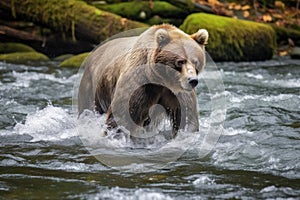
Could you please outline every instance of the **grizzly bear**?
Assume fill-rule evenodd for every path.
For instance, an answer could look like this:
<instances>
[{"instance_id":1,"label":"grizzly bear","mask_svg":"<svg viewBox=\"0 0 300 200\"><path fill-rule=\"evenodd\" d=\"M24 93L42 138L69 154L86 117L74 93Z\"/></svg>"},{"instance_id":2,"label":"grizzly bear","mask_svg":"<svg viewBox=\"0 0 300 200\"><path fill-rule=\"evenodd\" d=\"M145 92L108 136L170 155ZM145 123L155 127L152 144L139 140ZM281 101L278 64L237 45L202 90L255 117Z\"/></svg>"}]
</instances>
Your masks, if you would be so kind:
<instances>
[{"instance_id":1,"label":"grizzly bear","mask_svg":"<svg viewBox=\"0 0 300 200\"><path fill-rule=\"evenodd\" d=\"M208 40L208 33L205 29L201 29L190 36L172 25L164 24L162 25L156 25L151 27L138 36L117 38L105 43L95 50L89 57L85 63L83 76L80 83L78 97L78 101L79 115L86 109L92 110L107 115L106 122L108 129L113 129L118 127L122 127L128 130L131 136L138 137L149 137L145 133L150 132L161 123L163 119L168 119L173 139L180 129L193 132L198 131L199 127L197 107L197 100L195 88L198 83L198 74L203 68L205 64L205 45Z\"/></svg>"}]
</instances>

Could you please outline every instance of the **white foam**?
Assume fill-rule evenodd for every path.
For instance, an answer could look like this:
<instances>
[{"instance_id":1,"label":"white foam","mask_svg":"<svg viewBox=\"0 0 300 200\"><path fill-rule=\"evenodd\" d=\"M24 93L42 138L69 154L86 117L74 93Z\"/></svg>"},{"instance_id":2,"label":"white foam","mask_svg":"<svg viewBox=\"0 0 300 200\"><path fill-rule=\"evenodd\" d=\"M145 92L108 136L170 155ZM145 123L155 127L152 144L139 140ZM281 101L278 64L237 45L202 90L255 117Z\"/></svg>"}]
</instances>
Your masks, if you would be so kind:
<instances>
[{"instance_id":1,"label":"white foam","mask_svg":"<svg viewBox=\"0 0 300 200\"><path fill-rule=\"evenodd\" d=\"M268 186L264 188L259 192L261 193L267 193L275 191L277 191L277 189L273 184L272 186Z\"/></svg>"},{"instance_id":2,"label":"white foam","mask_svg":"<svg viewBox=\"0 0 300 200\"><path fill-rule=\"evenodd\" d=\"M45 108L36 112L37 113L29 114L27 115L26 120L24 124L20 123L17 123L14 128L13 134L21 134L19 135L27 134L33 137L32 141L50 141L61 140L72 137L77 135L75 128L74 119L65 109L50 105Z\"/></svg>"},{"instance_id":3,"label":"white foam","mask_svg":"<svg viewBox=\"0 0 300 200\"><path fill-rule=\"evenodd\" d=\"M215 184L215 180L210 178L206 175L201 175L201 176L197 178L197 179L193 181L193 185L197 187L199 186L201 187L203 185L213 185Z\"/></svg>"},{"instance_id":4,"label":"white foam","mask_svg":"<svg viewBox=\"0 0 300 200\"><path fill-rule=\"evenodd\" d=\"M264 97L261 99L264 101L270 102L275 101L281 101L286 100L292 98L296 97L294 96L296 95L288 94L281 94L277 95Z\"/></svg>"},{"instance_id":5,"label":"white foam","mask_svg":"<svg viewBox=\"0 0 300 200\"><path fill-rule=\"evenodd\" d=\"M80 139L90 152L94 156L103 163L107 165L123 171L138 172L151 171L163 167L169 163L176 160L188 150L193 149L193 151L202 153L207 151L210 144L209 142L204 143L203 139L205 134L212 135L212 130L210 125L208 123L208 128L201 127L201 132L194 132L196 133L179 131L175 139L170 140L166 139L164 134L169 133L168 131L164 132L159 132L155 135L149 138L138 138L133 141L130 139L130 135L125 131L117 132L113 130L107 130L105 126L105 116L96 116L93 112L86 110L80 116L77 126ZM108 134L102 134L105 130ZM208 137L208 138L210 143L212 139Z\"/></svg>"},{"instance_id":6,"label":"white foam","mask_svg":"<svg viewBox=\"0 0 300 200\"><path fill-rule=\"evenodd\" d=\"M255 100L267 102L275 102L289 100L287 99L299 98L300 96L299 96L292 94L283 94L266 96L264 95L245 95L243 96L235 95L229 92L226 93L227 98L230 102L235 104L239 104L245 101L251 100ZM227 104L230 106L235 106L233 105Z\"/></svg>"},{"instance_id":7,"label":"white foam","mask_svg":"<svg viewBox=\"0 0 300 200\"><path fill-rule=\"evenodd\" d=\"M132 169L131 164L136 163L135 171L149 170L148 165L153 169L153 164L159 166L154 168L160 168L177 159L192 147L194 152L195 151L203 152L202 146L203 136L209 133L211 126L209 121L206 128L201 127L201 132L197 132L193 133L180 131L175 139L171 140L167 140L163 135L157 134L154 139L150 138L150 142L146 141L146 146L141 148L130 140L129 134L125 132L118 133L114 131L108 131L107 135L101 134L106 128L105 121L106 115L99 116L90 111L86 115L84 118L87 121L81 121L77 124L74 116L70 114L68 110L50 105L49 105L43 109L27 115L24 123L17 123L12 131L1 131L0 135L28 135L32 137L31 142L42 141L62 141L66 139L78 136L86 147L90 150L91 154L96 156L104 154L115 160L116 164L120 161L121 163L126 165L125 169ZM79 170L81 169L76 167L72 170ZM73 166L69 166L71 171ZM109 163L101 162L109 165Z\"/></svg>"},{"instance_id":8,"label":"white foam","mask_svg":"<svg viewBox=\"0 0 300 200\"><path fill-rule=\"evenodd\" d=\"M147 189L137 189L134 191L129 191L126 189L122 189L118 187L113 187L113 188L102 191L93 198L94 199L102 199L121 200L173 200L173 198L168 195L163 194L163 193Z\"/></svg>"},{"instance_id":9,"label":"white foam","mask_svg":"<svg viewBox=\"0 0 300 200\"><path fill-rule=\"evenodd\" d=\"M250 95L238 96L230 95L229 100L230 102L235 103L240 103L247 100L254 100L258 99L262 97L262 95Z\"/></svg>"},{"instance_id":10,"label":"white foam","mask_svg":"<svg viewBox=\"0 0 300 200\"><path fill-rule=\"evenodd\" d=\"M74 171L78 172L89 171L91 167L90 165L85 163L71 162L60 162L56 161L58 162L52 162L48 164L48 162L46 166L43 167L47 167L52 169L68 171Z\"/></svg>"},{"instance_id":11,"label":"white foam","mask_svg":"<svg viewBox=\"0 0 300 200\"><path fill-rule=\"evenodd\" d=\"M68 78L64 77L56 77L55 74L48 74L33 72L26 72L28 71L23 72L19 72L13 71L12 74L12 76L16 78L16 81L12 83L13 86L18 87L29 87L32 81L43 80L43 79L48 80L55 82L62 83L60 84L73 83L78 77L78 75L76 74Z\"/></svg>"},{"instance_id":12,"label":"white foam","mask_svg":"<svg viewBox=\"0 0 300 200\"><path fill-rule=\"evenodd\" d=\"M116 149L114 148L139 147L146 147L147 149L168 148L175 148L179 147L182 149L186 149L186 146L180 145L183 143L193 143L199 137L199 133L188 133L179 131L176 138L171 141L171 142L167 139L169 135L168 129L162 129L165 127L169 128L169 125L165 126L161 123L158 131L154 133L151 133L151 138L146 138L148 137L137 139L134 144L130 138L130 133L125 129L121 127L122 131L118 132L114 130L107 130L105 123L106 117L105 115L98 115L91 111L85 110L80 116L79 120L77 122L77 127L79 135L84 144L92 148L102 147ZM167 120L166 123L170 123Z\"/></svg>"},{"instance_id":13,"label":"white foam","mask_svg":"<svg viewBox=\"0 0 300 200\"><path fill-rule=\"evenodd\" d=\"M245 75L250 78L259 79L263 79L264 78L261 74L257 74L247 73Z\"/></svg>"},{"instance_id":14,"label":"white foam","mask_svg":"<svg viewBox=\"0 0 300 200\"><path fill-rule=\"evenodd\" d=\"M235 129L231 127L223 130L225 130L223 133L223 135L226 135L231 136L241 134L241 135L248 134L253 134L253 133L247 130L243 129Z\"/></svg>"},{"instance_id":15,"label":"white foam","mask_svg":"<svg viewBox=\"0 0 300 200\"><path fill-rule=\"evenodd\" d=\"M236 76L236 72L234 71L225 71L224 74L227 75Z\"/></svg>"},{"instance_id":16,"label":"white foam","mask_svg":"<svg viewBox=\"0 0 300 200\"><path fill-rule=\"evenodd\" d=\"M264 83L269 84L282 88L299 88L300 86L300 79L289 79L285 80L281 79L276 80L276 79L274 80L270 80L270 81L268 80L264 81Z\"/></svg>"}]
</instances>

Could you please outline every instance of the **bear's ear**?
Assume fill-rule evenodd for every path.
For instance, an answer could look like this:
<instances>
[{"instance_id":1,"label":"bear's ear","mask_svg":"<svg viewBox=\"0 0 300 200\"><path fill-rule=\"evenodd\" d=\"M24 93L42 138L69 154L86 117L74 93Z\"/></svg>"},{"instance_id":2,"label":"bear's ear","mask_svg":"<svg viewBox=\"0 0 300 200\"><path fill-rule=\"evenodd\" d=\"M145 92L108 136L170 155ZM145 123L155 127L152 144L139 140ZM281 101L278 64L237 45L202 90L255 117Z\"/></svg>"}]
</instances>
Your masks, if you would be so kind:
<instances>
[{"instance_id":1,"label":"bear's ear","mask_svg":"<svg viewBox=\"0 0 300 200\"><path fill-rule=\"evenodd\" d=\"M207 30L205 29L199 29L198 32L191 35L191 38L195 40L198 44L202 45L206 45L207 44L209 35Z\"/></svg>"},{"instance_id":2,"label":"bear's ear","mask_svg":"<svg viewBox=\"0 0 300 200\"><path fill-rule=\"evenodd\" d=\"M158 29L155 33L155 38L159 48L161 48L168 44L170 40L170 38L168 32L164 29Z\"/></svg>"}]
</instances>

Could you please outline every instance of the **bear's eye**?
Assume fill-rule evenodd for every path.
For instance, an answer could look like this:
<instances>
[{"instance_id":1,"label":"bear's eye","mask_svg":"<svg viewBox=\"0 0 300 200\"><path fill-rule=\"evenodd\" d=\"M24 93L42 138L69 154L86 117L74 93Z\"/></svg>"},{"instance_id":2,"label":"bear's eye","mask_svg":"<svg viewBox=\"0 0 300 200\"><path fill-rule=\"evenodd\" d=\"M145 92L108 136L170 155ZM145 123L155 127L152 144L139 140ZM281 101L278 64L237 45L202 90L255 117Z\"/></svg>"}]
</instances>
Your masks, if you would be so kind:
<instances>
[{"instance_id":1,"label":"bear's eye","mask_svg":"<svg viewBox=\"0 0 300 200\"><path fill-rule=\"evenodd\" d=\"M178 60L177 60L175 65L175 69L180 72L181 71L183 66L186 62L186 60L180 59Z\"/></svg>"},{"instance_id":2,"label":"bear's eye","mask_svg":"<svg viewBox=\"0 0 300 200\"><path fill-rule=\"evenodd\" d=\"M196 73L197 75L199 72L198 67L200 66L200 62L196 60L193 60L192 63L194 65Z\"/></svg>"}]
</instances>

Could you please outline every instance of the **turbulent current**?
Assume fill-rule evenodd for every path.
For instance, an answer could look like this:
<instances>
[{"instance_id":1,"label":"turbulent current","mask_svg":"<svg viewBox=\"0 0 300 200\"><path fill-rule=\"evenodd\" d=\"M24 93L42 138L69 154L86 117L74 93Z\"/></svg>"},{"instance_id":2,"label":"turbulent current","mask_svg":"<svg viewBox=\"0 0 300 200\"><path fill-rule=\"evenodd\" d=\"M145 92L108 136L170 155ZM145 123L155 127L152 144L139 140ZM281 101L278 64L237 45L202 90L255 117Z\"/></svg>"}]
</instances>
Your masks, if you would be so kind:
<instances>
[{"instance_id":1,"label":"turbulent current","mask_svg":"<svg viewBox=\"0 0 300 200\"><path fill-rule=\"evenodd\" d=\"M126 135L111 134L94 136L103 126L104 116L87 115L88 122L80 125L72 110L72 99L74 84L80 77L75 69L58 68L58 63L50 62L35 66L0 63L0 199L101 199L132 200L141 199L145 200L194 199L233 199L272 199L281 198L298 199L300 195L300 66L299 61L286 60L280 61L273 60L268 62L217 63L224 87L223 95L226 105L226 117L220 128L215 130L218 136L208 152L202 155L201 145L212 125L211 121L215 120L211 91L206 80L214 78L215 74L206 69L201 73L198 90L200 133L180 133L176 140L166 141L159 136L145 148L134 146ZM156 167L143 171L147 167L154 163Z\"/></svg>"}]
</instances>

